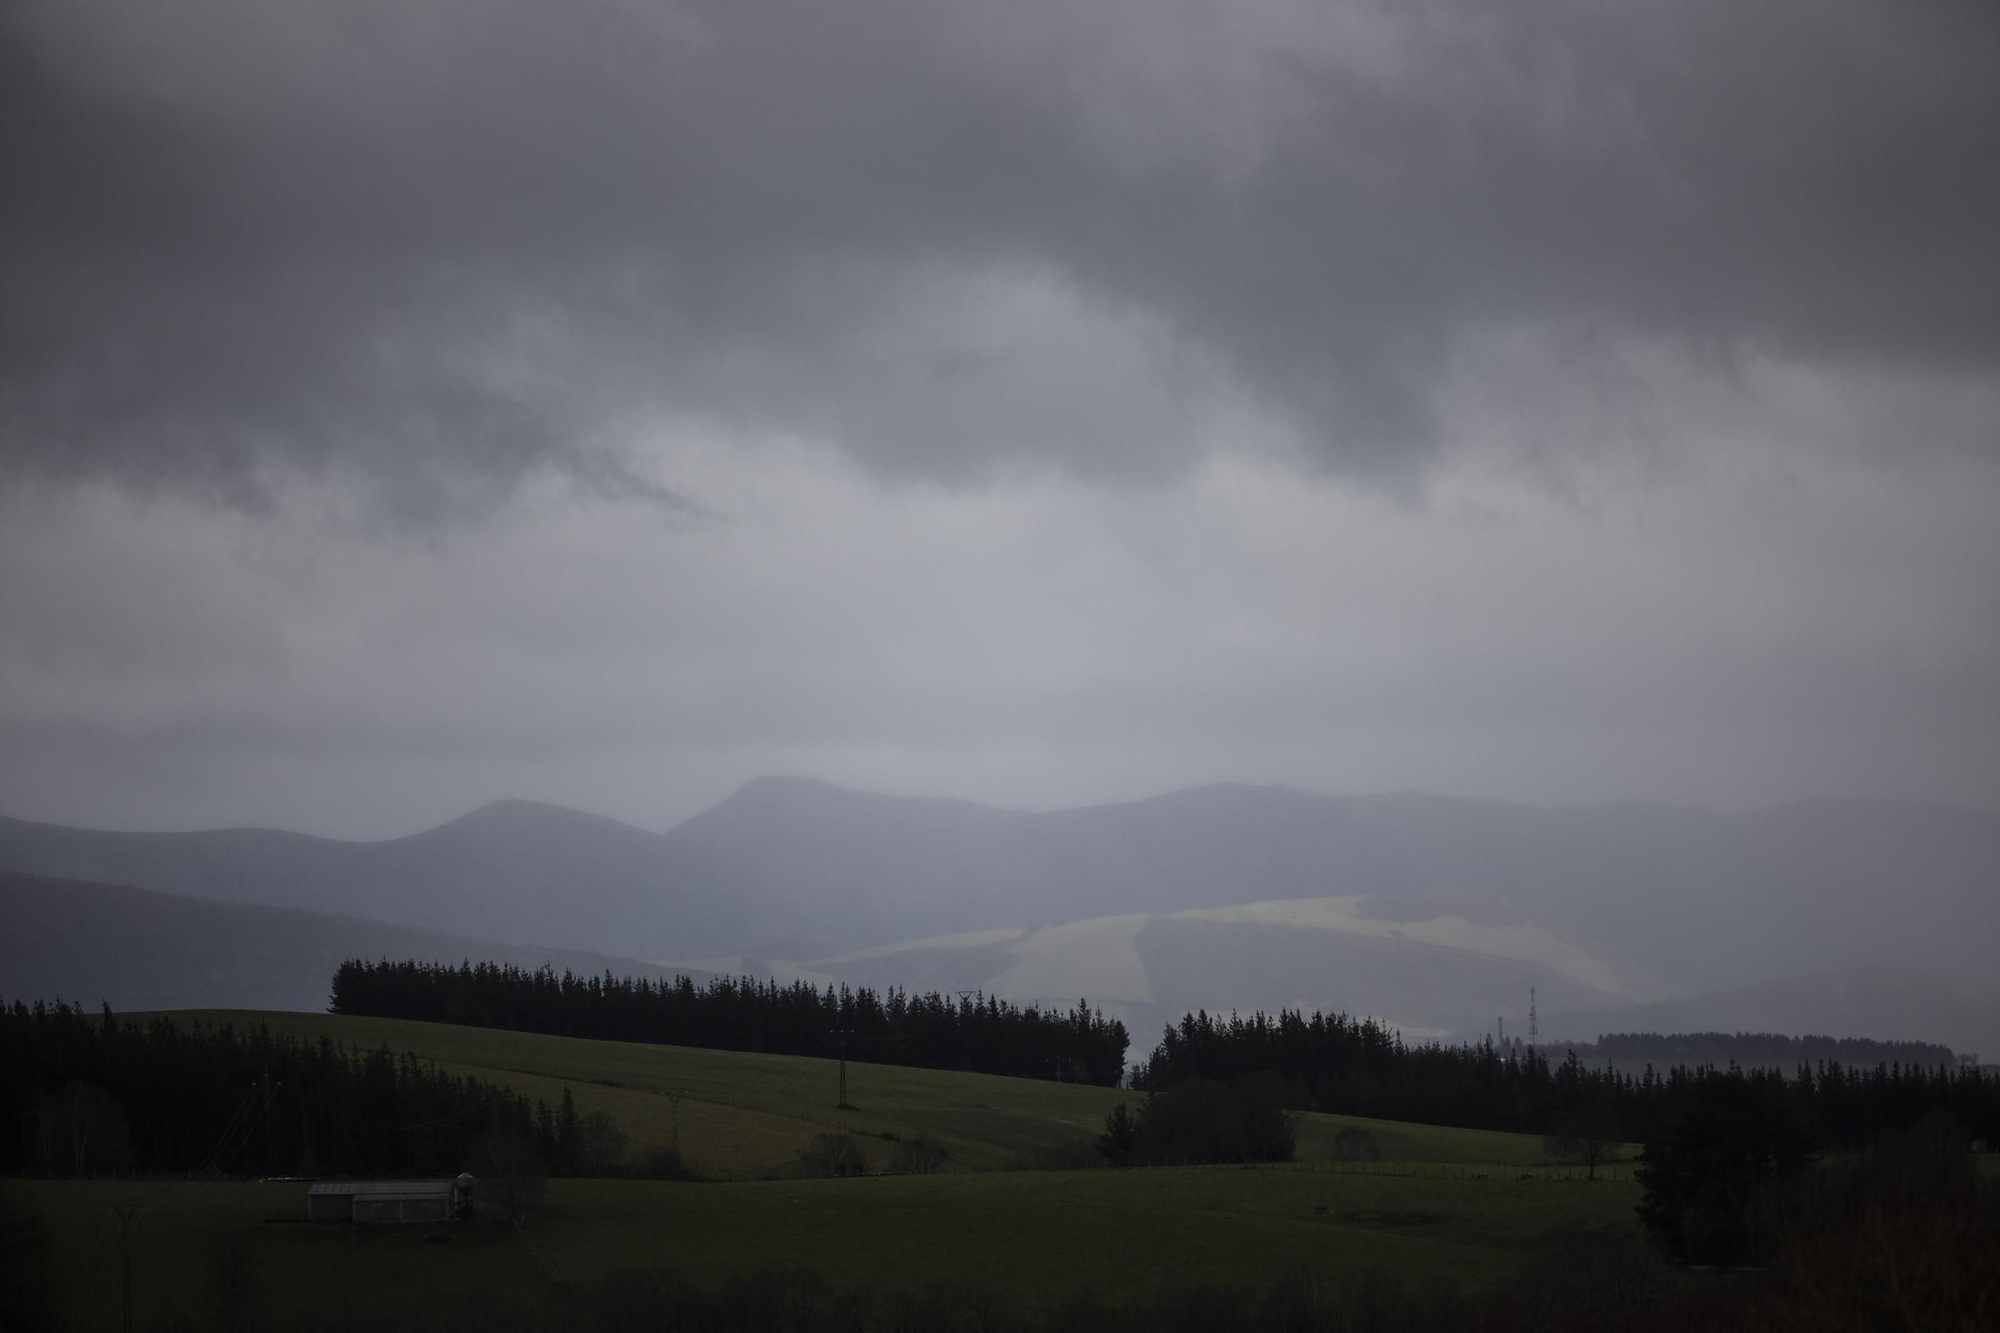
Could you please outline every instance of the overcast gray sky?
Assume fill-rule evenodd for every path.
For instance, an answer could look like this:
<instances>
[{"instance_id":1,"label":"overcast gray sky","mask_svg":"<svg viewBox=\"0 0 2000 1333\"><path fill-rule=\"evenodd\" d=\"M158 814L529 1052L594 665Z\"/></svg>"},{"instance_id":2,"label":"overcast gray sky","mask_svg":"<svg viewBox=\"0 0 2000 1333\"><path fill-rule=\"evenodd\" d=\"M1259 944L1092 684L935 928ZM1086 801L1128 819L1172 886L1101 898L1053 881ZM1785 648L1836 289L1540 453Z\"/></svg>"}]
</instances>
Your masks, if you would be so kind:
<instances>
[{"instance_id":1,"label":"overcast gray sky","mask_svg":"<svg viewBox=\"0 0 2000 1333\"><path fill-rule=\"evenodd\" d=\"M1216 780L1287 781L1331 791L1412 788L1548 802L1641 798L1730 807L1838 793L2000 805L2000 9L1984 0L1484 4L1295 1L577 0L9 0L0 31L0 812L66 822L156 828L259 822L359 837L410 831L500 795L550 799L662 828L764 771L1044 809Z\"/></svg>"}]
</instances>

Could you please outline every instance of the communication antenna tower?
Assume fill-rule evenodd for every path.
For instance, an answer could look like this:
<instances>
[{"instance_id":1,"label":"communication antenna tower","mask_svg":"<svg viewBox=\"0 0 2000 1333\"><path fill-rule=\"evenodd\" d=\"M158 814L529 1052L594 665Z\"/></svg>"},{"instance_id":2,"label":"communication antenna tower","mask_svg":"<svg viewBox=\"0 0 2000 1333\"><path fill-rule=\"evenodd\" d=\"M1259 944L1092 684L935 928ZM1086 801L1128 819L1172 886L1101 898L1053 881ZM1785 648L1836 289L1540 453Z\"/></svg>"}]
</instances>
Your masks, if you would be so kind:
<instances>
[{"instance_id":1,"label":"communication antenna tower","mask_svg":"<svg viewBox=\"0 0 2000 1333\"><path fill-rule=\"evenodd\" d=\"M1529 1033L1529 1045L1531 1049L1538 1042L1538 1011L1536 1001L1536 990L1531 985L1531 999L1529 1011L1530 1028Z\"/></svg>"}]
</instances>

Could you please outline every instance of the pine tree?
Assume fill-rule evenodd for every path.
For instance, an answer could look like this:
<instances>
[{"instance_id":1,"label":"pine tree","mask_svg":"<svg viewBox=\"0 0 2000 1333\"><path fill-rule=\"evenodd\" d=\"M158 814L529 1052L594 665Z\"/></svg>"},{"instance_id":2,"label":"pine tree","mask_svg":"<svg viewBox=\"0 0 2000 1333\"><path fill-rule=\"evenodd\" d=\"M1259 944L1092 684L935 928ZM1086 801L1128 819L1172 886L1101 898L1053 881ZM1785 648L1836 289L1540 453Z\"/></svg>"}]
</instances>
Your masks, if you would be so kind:
<instances>
[{"instance_id":1,"label":"pine tree","mask_svg":"<svg viewBox=\"0 0 2000 1333\"><path fill-rule=\"evenodd\" d=\"M543 1162L557 1162L558 1139L554 1117L546 1100L537 1099L535 1111L534 1148Z\"/></svg>"},{"instance_id":2,"label":"pine tree","mask_svg":"<svg viewBox=\"0 0 2000 1333\"><path fill-rule=\"evenodd\" d=\"M565 1084L555 1125L555 1152L552 1160L563 1175L576 1175L581 1173L583 1158L582 1125L569 1087Z\"/></svg>"}]
</instances>

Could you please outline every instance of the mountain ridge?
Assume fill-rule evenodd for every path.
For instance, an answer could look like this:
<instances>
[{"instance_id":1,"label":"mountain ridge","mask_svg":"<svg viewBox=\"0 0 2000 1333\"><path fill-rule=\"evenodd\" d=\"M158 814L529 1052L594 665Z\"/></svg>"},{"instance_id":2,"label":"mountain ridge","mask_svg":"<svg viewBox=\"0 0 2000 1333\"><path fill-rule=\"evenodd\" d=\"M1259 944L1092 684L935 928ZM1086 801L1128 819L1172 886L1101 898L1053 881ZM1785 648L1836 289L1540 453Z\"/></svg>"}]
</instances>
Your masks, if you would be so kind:
<instances>
[{"instance_id":1,"label":"mountain ridge","mask_svg":"<svg viewBox=\"0 0 2000 1333\"><path fill-rule=\"evenodd\" d=\"M347 958L490 961L600 975L607 968L621 975L661 977L671 973L639 960L571 951L522 947L335 914L202 899L148 890L0 871L0 986L6 1000L63 998L93 1007L102 1002L118 1010L214 1007L316 1011L324 1008L334 968Z\"/></svg>"},{"instance_id":2,"label":"mountain ridge","mask_svg":"<svg viewBox=\"0 0 2000 1333\"><path fill-rule=\"evenodd\" d=\"M540 801L494 801L419 833L365 843L277 830L104 832L0 819L0 868L237 902L326 911L502 943L655 959L823 960L903 942L1002 930L1052 930L1077 959L1092 956L1076 922L1147 918L1148 989L1225 1007L1265 995L1246 986L1263 972L1294 978L1279 998L1307 997L1378 1013L1364 986L1402 993L1392 955L1455 986L1438 951L1245 920L1197 924L1180 914L1269 902L1365 901L1370 919L1433 919L1453 899L1490 925L1513 919L1579 950L1618 995L1662 996L1717 991L1826 967L1906 966L1977 975L2000 925L2000 814L1902 802L1811 801L1738 813L1628 803L1548 807L1420 793L1335 796L1286 785L1212 784L1125 802L1035 813L955 800L858 791L815 779L771 776L747 783L715 806L661 833ZM1226 939L1243 992L1207 994L1180 984L1207 966L1200 942ZM1022 977L1000 945L970 961L937 945L923 968ZM1462 961L1465 1003L1488 1003L1508 968L1493 959ZM1132 942L1104 956L1133 977ZM1071 978L1073 971L1036 961L1034 976Z\"/></svg>"}]
</instances>

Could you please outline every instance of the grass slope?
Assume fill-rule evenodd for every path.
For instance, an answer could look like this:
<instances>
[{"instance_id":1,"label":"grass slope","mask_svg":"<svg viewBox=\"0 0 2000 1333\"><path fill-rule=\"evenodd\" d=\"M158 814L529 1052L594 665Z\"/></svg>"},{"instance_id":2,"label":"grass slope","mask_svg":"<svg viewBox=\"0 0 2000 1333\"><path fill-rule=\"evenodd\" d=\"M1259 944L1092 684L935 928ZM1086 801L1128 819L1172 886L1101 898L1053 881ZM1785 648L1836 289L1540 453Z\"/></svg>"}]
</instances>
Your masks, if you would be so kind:
<instances>
[{"instance_id":1,"label":"grass slope","mask_svg":"<svg viewBox=\"0 0 2000 1333\"><path fill-rule=\"evenodd\" d=\"M688 1160L707 1173L741 1180L792 1173L795 1151L819 1131L835 1127L860 1136L878 1162L887 1159L891 1136L929 1138L947 1145L956 1164L974 1169L1006 1166L1025 1155L1057 1149L1096 1135L1113 1106L1141 1096L1129 1091L980 1074L848 1062L849 1100L858 1110L835 1110L836 1061L581 1039L400 1020L264 1011L178 1011L175 1019L269 1026L274 1032L417 1052L455 1071L477 1075L554 1103L568 1085L581 1111L606 1110L619 1120L637 1149L670 1143L674 1127L670 1094L681 1090L681 1147ZM1331 1161L1333 1136L1344 1126L1366 1127L1388 1161L1523 1167L1542 1161L1541 1141L1534 1136L1315 1114L1299 1116L1299 1156L1304 1162Z\"/></svg>"}]
</instances>

